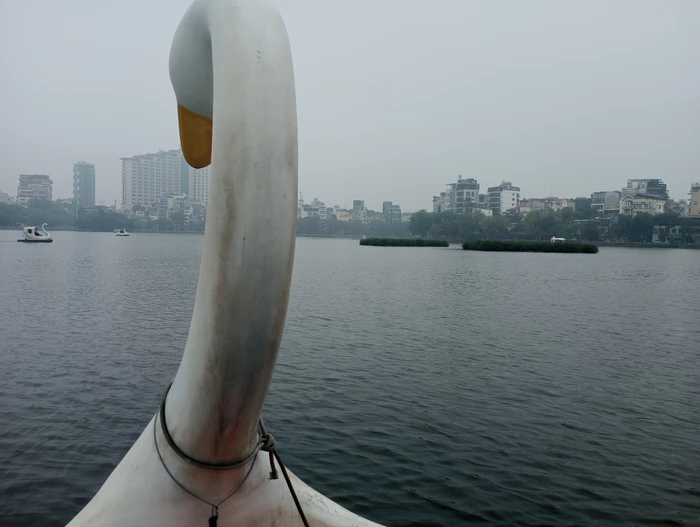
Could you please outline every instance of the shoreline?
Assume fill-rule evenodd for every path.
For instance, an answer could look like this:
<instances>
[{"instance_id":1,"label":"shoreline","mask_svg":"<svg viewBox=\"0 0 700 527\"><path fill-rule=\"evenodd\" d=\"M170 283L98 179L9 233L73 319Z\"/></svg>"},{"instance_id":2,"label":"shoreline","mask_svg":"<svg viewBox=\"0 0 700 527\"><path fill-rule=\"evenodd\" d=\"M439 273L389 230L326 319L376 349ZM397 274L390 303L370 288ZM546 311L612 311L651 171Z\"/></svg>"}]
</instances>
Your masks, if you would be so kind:
<instances>
[{"instance_id":1,"label":"shoreline","mask_svg":"<svg viewBox=\"0 0 700 527\"><path fill-rule=\"evenodd\" d=\"M608 242L595 242L596 246L603 247L632 248L657 249L679 249L700 250L700 245L686 244L652 243ZM205 231L169 231L149 230L145 231L137 230L132 230L128 234L154 234L183 235L192 234L203 235ZM349 239L356 240L361 239L363 235L323 234L295 234L299 238L330 238ZM69 232L92 233L106 233L113 234L112 230L108 231L89 230L59 227L49 229L52 232ZM22 231L18 227L12 227L0 226L0 231ZM449 241L450 245L462 245L463 242ZM489 240L492 241L532 241L530 240Z\"/></svg>"}]
</instances>

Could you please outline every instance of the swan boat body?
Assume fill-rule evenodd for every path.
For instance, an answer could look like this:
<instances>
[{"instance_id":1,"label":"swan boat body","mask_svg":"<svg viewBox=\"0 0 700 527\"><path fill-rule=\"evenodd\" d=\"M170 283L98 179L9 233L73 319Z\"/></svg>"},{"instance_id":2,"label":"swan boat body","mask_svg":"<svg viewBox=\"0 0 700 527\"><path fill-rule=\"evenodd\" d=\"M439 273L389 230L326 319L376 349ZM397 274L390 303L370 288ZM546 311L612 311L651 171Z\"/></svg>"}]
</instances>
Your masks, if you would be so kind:
<instances>
[{"instance_id":1,"label":"swan boat body","mask_svg":"<svg viewBox=\"0 0 700 527\"><path fill-rule=\"evenodd\" d=\"M209 203L194 310L182 360L171 387L164 394L161 407L129 451L86 507L69 523L69 527L163 526L174 527L214 525L220 527L265 526L300 526L305 524L284 479L272 477L267 452L257 451L261 413L278 354L288 304L295 244L297 180L297 117L292 60L286 28L276 8L266 0L194 0L176 31L170 54L170 75L178 105L179 128L183 153L188 163L197 169L211 164ZM308 525L320 527L366 527L379 525L351 513L288 472ZM265 202L266 208L250 205Z\"/></svg>"},{"instance_id":2,"label":"swan boat body","mask_svg":"<svg viewBox=\"0 0 700 527\"><path fill-rule=\"evenodd\" d=\"M129 235L125 229L121 228L122 229L116 229L115 232L115 236L121 236L119 237L129 236Z\"/></svg>"},{"instance_id":3,"label":"swan boat body","mask_svg":"<svg viewBox=\"0 0 700 527\"><path fill-rule=\"evenodd\" d=\"M53 242L52 235L48 232L46 230L47 223L43 223L41 228L33 226L25 227L23 229L23 237L17 240L18 242L35 243L48 243Z\"/></svg>"}]
</instances>

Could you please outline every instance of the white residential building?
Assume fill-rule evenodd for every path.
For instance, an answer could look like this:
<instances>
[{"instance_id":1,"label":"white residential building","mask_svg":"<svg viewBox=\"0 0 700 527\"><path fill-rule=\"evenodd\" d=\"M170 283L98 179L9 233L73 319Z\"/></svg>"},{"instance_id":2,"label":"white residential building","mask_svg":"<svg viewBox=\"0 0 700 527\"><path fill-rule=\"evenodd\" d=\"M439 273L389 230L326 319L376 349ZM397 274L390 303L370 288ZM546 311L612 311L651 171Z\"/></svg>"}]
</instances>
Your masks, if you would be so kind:
<instances>
[{"instance_id":1,"label":"white residential building","mask_svg":"<svg viewBox=\"0 0 700 527\"><path fill-rule=\"evenodd\" d=\"M180 150L161 151L157 153L152 153L121 158L122 164L122 210L130 212L135 205L140 205L146 207L157 206L162 195L180 193L182 177L182 154Z\"/></svg>"},{"instance_id":2,"label":"white residential building","mask_svg":"<svg viewBox=\"0 0 700 527\"><path fill-rule=\"evenodd\" d=\"M336 219L336 207L327 207L324 202L321 202L318 198L314 198L310 204L305 204L303 198L300 193L300 197L298 201L297 212L297 218L300 219L314 216L318 216L322 220L326 221L327 220Z\"/></svg>"},{"instance_id":3,"label":"white residential building","mask_svg":"<svg viewBox=\"0 0 700 527\"><path fill-rule=\"evenodd\" d=\"M665 212L666 199L659 196L635 194L624 194L620 201L620 215L633 216L640 213L659 214Z\"/></svg>"},{"instance_id":4,"label":"white residential building","mask_svg":"<svg viewBox=\"0 0 700 527\"><path fill-rule=\"evenodd\" d=\"M558 212L565 208L570 208L575 211L575 203L573 199L567 198L551 198L550 204L552 211Z\"/></svg>"},{"instance_id":5,"label":"white residential building","mask_svg":"<svg viewBox=\"0 0 700 527\"><path fill-rule=\"evenodd\" d=\"M433 196L433 213L448 212L452 212L458 214L462 214L470 211L479 206L479 184L477 180L473 178L464 179L459 174L458 179L455 183L447 184L445 192L441 192L439 196Z\"/></svg>"},{"instance_id":6,"label":"white residential building","mask_svg":"<svg viewBox=\"0 0 700 527\"><path fill-rule=\"evenodd\" d=\"M488 188L487 208L491 210L493 214L502 214L511 209L514 209L520 205L520 188L516 186L513 186L511 182L502 181L500 185L496 187L492 187Z\"/></svg>"},{"instance_id":7,"label":"white residential building","mask_svg":"<svg viewBox=\"0 0 700 527\"><path fill-rule=\"evenodd\" d=\"M210 166L198 169L189 166L189 196L191 203L201 205L208 206L209 189L210 181Z\"/></svg>"}]
</instances>

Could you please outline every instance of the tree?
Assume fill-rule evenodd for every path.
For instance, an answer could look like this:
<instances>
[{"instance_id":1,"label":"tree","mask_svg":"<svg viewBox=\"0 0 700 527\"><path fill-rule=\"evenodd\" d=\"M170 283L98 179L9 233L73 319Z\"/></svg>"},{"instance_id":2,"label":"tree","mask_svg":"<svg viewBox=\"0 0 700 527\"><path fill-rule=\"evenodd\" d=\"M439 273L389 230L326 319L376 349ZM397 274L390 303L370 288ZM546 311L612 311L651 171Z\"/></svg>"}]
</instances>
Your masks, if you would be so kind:
<instances>
[{"instance_id":1,"label":"tree","mask_svg":"<svg viewBox=\"0 0 700 527\"><path fill-rule=\"evenodd\" d=\"M427 213L425 210L421 210L412 215L409 224L409 229L411 233L417 236L426 236L428 233L433 223L432 214Z\"/></svg>"},{"instance_id":2,"label":"tree","mask_svg":"<svg viewBox=\"0 0 700 527\"><path fill-rule=\"evenodd\" d=\"M595 212L592 208L592 198L578 197L580 198L574 198L575 212L574 214L576 219L591 219L595 218Z\"/></svg>"},{"instance_id":3,"label":"tree","mask_svg":"<svg viewBox=\"0 0 700 527\"><path fill-rule=\"evenodd\" d=\"M488 239L496 240L509 239L510 237L510 228L511 220L505 216L498 215L498 216L485 217L482 223L483 235Z\"/></svg>"}]
</instances>

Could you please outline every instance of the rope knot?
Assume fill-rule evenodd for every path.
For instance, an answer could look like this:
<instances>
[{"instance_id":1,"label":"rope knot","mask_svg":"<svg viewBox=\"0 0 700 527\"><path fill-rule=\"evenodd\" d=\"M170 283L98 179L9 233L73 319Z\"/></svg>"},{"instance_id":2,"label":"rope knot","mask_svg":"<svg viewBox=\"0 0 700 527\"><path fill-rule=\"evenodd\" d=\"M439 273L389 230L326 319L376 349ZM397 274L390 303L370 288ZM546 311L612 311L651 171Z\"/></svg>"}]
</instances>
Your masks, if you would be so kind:
<instances>
[{"instance_id":1,"label":"rope knot","mask_svg":"<svg viewBox=\"0 0 700 527\"><path fill-rule=\"evenodd\" d=\"M273 452L276 448L276 443L275 439L273 435L268 433L261 437L262 445L261 450L268 452Z\"/></svg>"}]
</instances>

